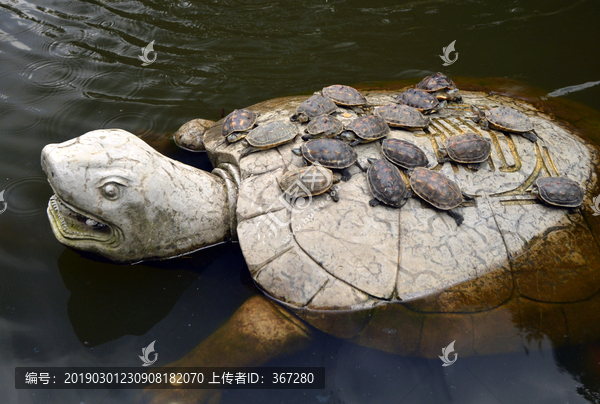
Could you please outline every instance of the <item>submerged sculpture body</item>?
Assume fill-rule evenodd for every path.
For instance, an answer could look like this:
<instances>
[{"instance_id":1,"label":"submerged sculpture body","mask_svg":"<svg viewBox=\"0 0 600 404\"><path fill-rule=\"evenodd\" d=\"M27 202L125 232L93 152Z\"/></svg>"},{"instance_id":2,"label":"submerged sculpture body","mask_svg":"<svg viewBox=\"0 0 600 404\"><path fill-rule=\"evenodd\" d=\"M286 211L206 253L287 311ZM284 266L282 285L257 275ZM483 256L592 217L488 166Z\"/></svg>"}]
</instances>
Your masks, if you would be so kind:
<instances>
[{"instance_id":1,"label":"submerged sculpture body","mask_svg":"<svg viewBox=\"0 0 600 404\"><path fill-rule=\"evenodd\" d=\"M328 333L397 354L434 357L453 339L461 355L501 352L518 348L534 337L545 335L556 345L600 336L597 315L600 253L585 213L597 184L597 150L529 105L506 97L464 92L462 104L455 104L429 116L432 122L426 130L408 131L393 127L388 137L410 141L420 147L432 162L442 160L444 142L450 136L472 131L490 140L493 152L477 171L450 162L432 167L460 184L462 190L478 197L460 207L465 221L459 227L451 217L413 197L401 209L368 205L372 197L365 173L353 165L351 179L336 186L337 203L326 193L294 202L284 195L277 181L287 171L304 163L290 151L302 143L300 136L290 143L240 158L244 145L226 142L218 123L207 131L202 140L215 169L211 175L162 156L133 135L120 130L98 130L59 145L48 145L42 153L42 164L56 193L47 209L56 238L70 247L96 253L121 263L175 256L237 237L252 276L261 289L280 304L256 297L244 305L222 329L208 339L178 365L244 365L261 363L277 355L299 349L310 336L310 329L287 310ZM535 125L538 141L533 143L521 136L478 128L471 119L470 105L486 107L508 106L526 114ZM529 192L539 177L567 176L587 190L583 208L574 210L548 206ZM249 108L260 114L256 125L289 118L306 96L269 100ZM356 145L359 161L381 157L379 142ZM395 94L375 92L365 94L369 105L387 105ZM237 349L225 359L213 353L226 346L239 346L242 337L256 349ZM347 125L357 115L350 109L337 117Z\"/></svg>"}]
</instances>

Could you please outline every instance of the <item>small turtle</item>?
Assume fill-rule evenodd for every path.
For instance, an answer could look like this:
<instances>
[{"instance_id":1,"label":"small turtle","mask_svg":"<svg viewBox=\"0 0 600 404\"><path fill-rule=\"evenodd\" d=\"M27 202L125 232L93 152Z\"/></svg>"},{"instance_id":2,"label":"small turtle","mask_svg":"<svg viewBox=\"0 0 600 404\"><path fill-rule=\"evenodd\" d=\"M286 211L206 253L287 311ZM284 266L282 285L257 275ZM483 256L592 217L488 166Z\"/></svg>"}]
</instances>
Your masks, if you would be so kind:
<instances>
[{"instance_id":1,"label":"small turtle","mask_svg":"<svg viewBox=\"0 0 600 404\"><path fill-rule=\"evenodd\" d=\"M397 96L395 99L399 104L407 105L412 107L425 114L433 113L438 111L446 106L446 101L441 102L432 94L419 89L410 88Z\"/></svg>"},{"instance_id":2,"label":"small turtle","mask_svg":"<svg viewBox=\"0 0 600 404\"><path fill-rule=\"evenodd\" d=\"M428 159L424 152L417 146L407 141L399 139L385 139L382 143L382 153L384 157L394 164L408 170L412 170L418 167L427 167L429 163Z\"/></svg>"},{"instance_id":3,"label":"small turtle","mask_svg":"<svg viewBox=\"0 0 600 404\"><path fill-rule=\"evenodd\" d=\"M301 147L292 150L293 153L304 158L308 163L319 164L325 167L332 169L342 170L342 180L347 181L351 178L351 174L348 168L357 162L357 154L351 146L341 140L333 139L315 139L304 143Z\"/></svg>"},{"instance_id":4,"label":"small turtle","mask_svg":"<svg viewBox=\"0 0 600 404\"><path fill-rule=\"evenodd\" d=\"M303 123L307 122L316 117L322 115L329 115L337 110L335 103L330 98L317 94L315 94L300 104L296 109L296 113L289 118L293 122L299 121Z\"/></svg>"},{"instance_id":5,"label":"small turtle","mask_svg":"<svg viewBox=\"0 0 600 404\"><path fill-rule=\"evenodd\" d=\"M291 141L295 138L298 133L298 129L294 124L282 121L272 121L262 125L261 125L249 132L243 142L243 145L247 147L240 153L240 158L244 157L253 152L270 149Z\"/></svg>"},{"instance_id":6,"label":"small turtle","mask_svg":"<svg viewBox=\"0 0 600 404\"><path fill-rule=\"evenodd\" d=\"M407 201L411 196L403 180L399 169L385 159L369 160L371 164L367 172L367 176L369 187L375 198L371 199L369 203L372 206L376 206L381 203L383 203L392 207L400 208L405 205Z\"/></svg>"},{"instance_id":7,"label":"small turtle","mask_svg":"<svg viewBox=\"0 0 600 404\"><path fill-rule=\"evenodd\" d=\"M318 137L330 138L334 137L340 134L344 129L344 125L336 118L332 116L326 115L322 115L317 117L310 121L305 130L306 134L302 136L302 140L309 140L313 138L320 138Z\"/></svg>"},{"instance_id":8,"label":"small turtle","mask_svg":"<svg viewBox=\"0 0 600 404\"><path fill-rule=\"evenodd\" d=\"M329 191L332 198L335 202L339 201L338 195L332 188L333 184L339 181L339 176L334 176L331 170L322 166L310 165L312 166L302 167L290 170L283 174L282 178L277 180L279 185L286 195L295 200L302 198L310 197L322 194Z\"/></svg>"},{"instance_id":9,"label":"small turtle","mask_svg":"<svg viewBox=\"0 0 600 404\"><path fill-rule=\"evenodd\" d=\"M359 91L349 86L343 85L331 85L322 89L322 94L325 96L330 98L335 104L342 106L346 106L350 107L355 106L363 106L367 104L367 100Z\"/></svg>"},{"instance_id":10,"label":"small turtle","mask_svg":"<svg viewBox=\"0 0 600 404\"><path fill-rule=\"evenodd\" d=\"M235 110L226 117L221 129L222 135L226 137L227 141L231 143L239 141L246 136L248 131L253 128L259 115L259 114L247 109L238 109L240 110Z\"/></svg>"},{"instance_id":11,"label":"small turtle","mask_svg":"<svg viewBox=\"0 0 600 404\"><path fill-rule=\"evenodd\" d=\"M382 117L390 127L400 127L411 130L418 129L422 129L428 126L430 122L429 118L425 117L421 112L414 108L406 105L388 104L389 105L382 106L376 109L376 114Z\"/></svg>"},{"instance_id":12,"label":"small turtle","mask_svg":"<svg viewBox=\"0 0 600 404\"><path fill-rule=\"evenodd\" d=\"M451 160L457 163L467 164L470 169L478 170L481 163L487 160L491 153L491 145L489 140L477 134L471 132L449 137L445 143L445 148L440 150L443 156L439 161L440 164Z\"/></svg>"},{"instance_id":13,"label":"small turtle","mask_svg":"<svg viewBox=\"0 0 600 404\"><path fill-rule=\"evenodd\" d=\"M463 193L458 184L441 173L424 168L418 167L414 171L410 179L410 185L415 194L436 208L447 212L456 222L458 227L464 220L462 214L453 209L459 206L463 201L463 199L473 199L473 196Z\"/></svg>"},{"instance_id":14,"label":"small turtle","mask_svg":"<svg viewBox=\"0 0 600 404\"><path fill-rule=\"evenodd\" d=\"M570 179L563 177L544 177L537 179L532 193L536 195L544 202L552 206L561 207L574 208L579 207L583 203L584 193L578 183Z\"/></svg>"},{"instance_id":15,"label":"small turtle","mask_svg":"<svg viewBox=\"0 0 600 404\"><path fill-rule=\"evenodd\" d=\"M474 122L482 124L485 130L489 127L505 132L516 133L521 135L532 142L537 142L537 136L535 132L533 122L523 113L508 107L498 107L483 111L479 108L475 106L471 106L471 110L476 115L473 119Z\"/></svg>"},{"instance_id":16,"label":"small turtle","mask_svg":"<svg viewBox=\"0 0 600 404\"><path fill-rule=\"evenodd\" d=\"M346 127L346 131L342 135L343 139L351 142L350 145L354 146L360 143L367 143L384 137L388 135L390 131L390 129L386 122L382 117L373 115L367 115L358 118L351 122L351 124Z\"/></svg>"},{"instance_id":17,"label":"small turtle","mask_svg":"<svg viewBox=\"0 0 600 404\"><path fill-rule=\"evenodd\" d=\"M433 74L426 77L416 85L416 88L434 94L438 100L461 101L462 97L458 94L459 91L455 83L447 76L439 72L434 74Z\"/></svg>"}]
</instances>

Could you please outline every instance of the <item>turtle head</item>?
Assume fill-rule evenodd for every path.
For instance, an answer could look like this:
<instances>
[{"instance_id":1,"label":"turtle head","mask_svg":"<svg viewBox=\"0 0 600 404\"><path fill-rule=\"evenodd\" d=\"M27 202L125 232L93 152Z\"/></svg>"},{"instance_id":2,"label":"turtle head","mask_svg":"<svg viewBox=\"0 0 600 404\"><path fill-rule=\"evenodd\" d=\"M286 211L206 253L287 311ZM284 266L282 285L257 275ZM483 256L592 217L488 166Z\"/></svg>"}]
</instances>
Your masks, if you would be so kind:
<instances>
[{"instance_id":1,"label":"turtle head","mask_svg":"<svg viewBox=\"0 0 600 404\"><path fill-rule=\"evenodd\" d=\"M339 136L344 140L350 142L357 140L357 137L354 132L350 131L345 131Z\"/></svg>"},{"instance_id":2,"label":"turtle head","mask_svg":"<svg viewBox=\"0 0 600 404\"><path fill-rule=\"evenodd\" d=\"M299 148L295 148L291 150L294 155L299 156L301 157L302 155L301 149Z\"/></svg>"},{"instance_id":3,"label":"turtle head","mask_svg":"<svg viewBox=\"0 0 600 404\"><path fill-rule=\"evenodd\" d=\"M42 151L41 164L55 193L50 200L47 211L53 232L60 242L72 248L97 254L115 262L136 262L142 260L168 258L187 253L222 241L228 237L231 216L222 179L165 157L134 135L119 129L93 131L64 143L47 145Z\"/></svg>"}]
</instances>

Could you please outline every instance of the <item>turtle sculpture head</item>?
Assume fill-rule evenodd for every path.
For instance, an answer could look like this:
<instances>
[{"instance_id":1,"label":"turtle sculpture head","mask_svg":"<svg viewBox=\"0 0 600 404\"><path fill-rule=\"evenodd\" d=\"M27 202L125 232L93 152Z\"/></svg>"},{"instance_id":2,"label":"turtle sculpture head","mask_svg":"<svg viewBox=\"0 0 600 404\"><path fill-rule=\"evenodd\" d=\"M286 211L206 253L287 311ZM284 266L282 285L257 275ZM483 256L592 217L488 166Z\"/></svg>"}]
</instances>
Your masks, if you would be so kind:
<instances>
[{"instance_id":1,"label":"turtle sculpture head","mask_svg":"<svg viewBox=\"0 0 600 404\"><path fill-rule=\"evenodd\" d=\"M116 262L130 262L173 257L221 242L230 236L231 215L225 183L221 178L170 159L162 155L131 133L116 129L93 131L64 143L47 145L42 152L41 163L55 194L50 200L47 211L54 234L60 242L75 249L95 253Z\"/></svg>"}]
</instances>

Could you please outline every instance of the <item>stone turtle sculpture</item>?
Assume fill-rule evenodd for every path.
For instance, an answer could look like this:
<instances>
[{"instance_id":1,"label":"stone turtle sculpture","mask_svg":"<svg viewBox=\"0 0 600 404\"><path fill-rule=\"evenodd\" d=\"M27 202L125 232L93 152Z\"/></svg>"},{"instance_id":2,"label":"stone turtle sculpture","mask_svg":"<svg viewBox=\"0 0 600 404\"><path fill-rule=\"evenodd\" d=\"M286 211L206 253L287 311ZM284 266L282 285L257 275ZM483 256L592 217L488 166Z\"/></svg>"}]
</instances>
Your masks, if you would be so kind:
<instances>
[{"instance_id":1,"label":"stone turtle sculpture","mask_svg":"<svg viewBox=\"0 0 600 404\"><path fill-rule=\"evenodd\" d=\"M438 144L445 138L472 130L493 142L489 169L476 172L448 163L430 168L447 176L471 194L478 195L476 204L462 206L465 219L459 227L446 213L427 207L417 198L410 198L401 209L368 206L372 196L365 173L352 165L353 177L338 187L339 203L328 202L326 193L312 197L313 203L303 209L284 203L278 181L288 171L305 163L290 151L302 145L301 139L239 159L244 146L224 140L219 121L203 135L203 143L215 170L209 174L163 156L134 135L115 129L94 131L65 142L44 147L41 164L55 193L47 208L52 230L59 241L74 249L94 253L113 261L126 263L173 257L231 239L237 239L252 278L269 299L257 295L242 305L231 319L175 365L180 366L257 366L279 355L300 351L310 339L315 328L359 344L397 354L435 357L452 340L461 356L512 351L549 340L553 346L596 340L600 334L600 253L590 226L598 226L588 207L597 190L598 151L551 118L526 103L507 97L465 91L462 95L466 105L451 105L434 116L428 132L392 129L388 137L410 141L426 153L430 162L437 161ZM535 124L541 140L533 144L521 136L481 130L470 120L468 105L511 107L527 115ZM528 192L539 177L569 177L585 190L583 208L574 210L549 206ZM261 113L261 123L289 117L307 96L273 99L248 108ZM359 159L381 158L380 144L376 142L355 147ZM389 92L364 93L370 105L383 105L389 101ZM176 392L165 390L161 403Z\"/></svg>"}]
</instances>

